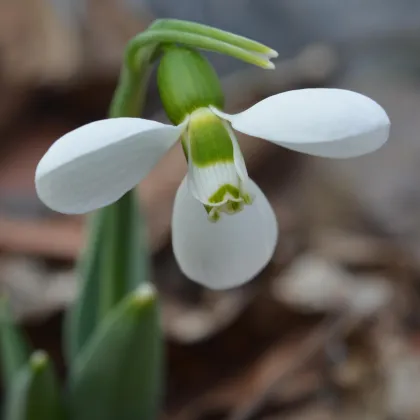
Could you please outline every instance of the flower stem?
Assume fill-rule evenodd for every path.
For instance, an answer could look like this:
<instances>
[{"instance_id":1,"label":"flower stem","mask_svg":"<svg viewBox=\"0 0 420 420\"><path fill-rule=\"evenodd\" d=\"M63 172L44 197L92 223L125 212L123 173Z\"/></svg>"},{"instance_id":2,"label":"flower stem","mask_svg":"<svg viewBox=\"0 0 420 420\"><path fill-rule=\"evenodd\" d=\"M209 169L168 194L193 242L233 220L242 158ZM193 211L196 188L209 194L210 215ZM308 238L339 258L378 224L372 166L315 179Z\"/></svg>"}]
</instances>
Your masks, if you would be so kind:
<instances>
[{"instance_id":1,"label":"flower stem","mask_svg":"<svg viewBox=\"0 0 420 420\"><path fill-rule=\"evenodd\" d=\"M142 226L136 191L131 190L115 203L100 210L93 217L102 220L100 250L101 255L99 267L101 278L101 288L99 294L97 322L101 321L121 300L128 293L136 288L139 284L148 280L148 253L142 243ZM135 62L130 68L124 62L120 75L117 87L109 109L109 118L128 117L138 117L143 111L146 88L150 72L150 60L155 50L155 44L150 44L135 53Z\"/></svg>"},{"instance_id":2,"label":"flower stem","mask_svg":"<svg viewBox=\"0 0 420 420\"><path fill-rule=\"evenodd\" d=\"M156 48L155 44L148 44L145 48L141 48L136 51L131 51L130 57L131 61L129 66L126 59L121 71L117 87L114 93L109 110L109 118L126 117L138 117L143 110L146 87L150 76L150 68L149 64L152 56Z\"/></svg>"}]
</instances>

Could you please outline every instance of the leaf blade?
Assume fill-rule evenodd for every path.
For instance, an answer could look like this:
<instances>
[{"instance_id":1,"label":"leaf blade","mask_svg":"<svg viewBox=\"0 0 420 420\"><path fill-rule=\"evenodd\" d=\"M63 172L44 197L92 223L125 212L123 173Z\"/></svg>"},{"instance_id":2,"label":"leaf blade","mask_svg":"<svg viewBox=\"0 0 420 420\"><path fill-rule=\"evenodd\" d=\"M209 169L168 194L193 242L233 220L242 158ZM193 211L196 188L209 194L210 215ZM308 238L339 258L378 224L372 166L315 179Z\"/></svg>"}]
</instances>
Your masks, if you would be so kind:
<instances>
[{"instance_id":1,"label":"leaf blade","mask_svg":"<svg viewBox=\"0 0 420 420\"><path fill-rule=\"evenodd\" d=\"M36 351L31 357L28 363L19 371L7 396L5 407L5 420L59 420L63 419L63 409L58 391L57 381L51 364L48 355L41 351Z\"/></svg>"},{"instance_id":2,"label":"leaf blade","mask_svg":"<svg viewBox=\"0 0 420 420\"><path fill-rule=\"evenodd\" d=\"M71 373L70 386L70 402L73 418L80 420L99 418L103 420L122 420L155 419L160 403L162 384L163 349L156 294L150 285L144 284L132 294L124 299L104 320L90 342L79 355Z\"/></svg>"},{"instance_id":3,"label":"leaf blade","mask_svg":"<svg viewBox=\"0 0 420 420\"><path fill-rule=\"evenodd\" d=\"M7 388L10 388L16 375L29 358L29 349L30 347L22 331L14 324L7 299L3 297L0 300L0 350L3 382Z\"/></svg>"}]
</instances>

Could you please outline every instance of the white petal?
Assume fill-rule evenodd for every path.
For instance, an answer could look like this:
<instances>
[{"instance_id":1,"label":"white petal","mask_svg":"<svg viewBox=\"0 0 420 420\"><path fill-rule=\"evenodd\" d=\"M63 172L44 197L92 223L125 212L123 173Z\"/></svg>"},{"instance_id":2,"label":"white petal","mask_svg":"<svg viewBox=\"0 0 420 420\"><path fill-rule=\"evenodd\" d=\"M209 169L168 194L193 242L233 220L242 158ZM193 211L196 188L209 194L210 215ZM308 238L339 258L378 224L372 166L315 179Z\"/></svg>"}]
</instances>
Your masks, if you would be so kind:
<instances>
[{"instance_id":1,"label":"white petal","mask_svg":"<svg viewBox=\"0 0 420 420\"><path fill-rule=\"evenodd\" d=\"M174 254L181 269L187 277L211 289L225 289L240 285L254 278L267 264L271 259L276 246L278 234L276 217L268 201L262 192L253 181L249 179L249 190L255 197L252 205L247 206L240 212L233 215L222 215L221 219L215 223L209 222L203 205L193 198L188 189L186 179L184 179L176 195L172 221L172 239Z\"/></svg>"},{"instance_id":2,"label":"white petal","mask_svg":"<svg viewBox=\"0 0 420 420\"><path fill-rule=\"evenodd\" d=\"M235 115L224 114L216 109L212 109L215 113L231 122L234 129L249 135L262 138L290 149L322 157L343 158L358 156L374 151L383 145L388 140L390 122L386 113L382 107L370 98L352 91L337 89L316 88L290 91L272 96L260 102L243 112Z\"/></svg>"},{"instance_id":3,"label":"white petal","mask_svg":"<svg viewBox=\"0 0 420 420\"><path fill-rule=\"evenodd\" d=\"M185 126L184 124L176 127L138 118L114 118L94 122L83 126L63 136L53 144L38 164L35 179L37 192L41 200L49 207L59 212L71 214L84 213L105 206L114 202L131 189L147 175L162 155L176 142Z\"/></svg>"}]
</instances>

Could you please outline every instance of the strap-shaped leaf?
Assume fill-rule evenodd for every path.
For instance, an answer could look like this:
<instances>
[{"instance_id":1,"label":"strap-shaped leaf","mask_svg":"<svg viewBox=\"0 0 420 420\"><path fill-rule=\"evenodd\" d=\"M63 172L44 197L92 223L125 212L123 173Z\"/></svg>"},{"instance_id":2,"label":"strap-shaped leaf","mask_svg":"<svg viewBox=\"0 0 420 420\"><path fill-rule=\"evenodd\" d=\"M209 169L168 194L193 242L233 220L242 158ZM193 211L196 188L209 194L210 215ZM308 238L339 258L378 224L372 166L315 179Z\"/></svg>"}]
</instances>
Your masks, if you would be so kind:
<instances>
[{"instance_id":1,"label":"strap-shaped leaf","mask_svg":"<svg viewBox=\"0 0 420 420\"><path fill-rule=\"evenodd\" d=\"M140 213L135 192L130 192L116 203L97 212L93 217L90 233L90 243L84 258L81 262L79 269L81 288L80 294L66 320L66 351L69 363L73 361L94 332L98 324L117 303L141 284L149 281L149 256L147 248L146 231L146 226Z\"/></svg>"},{"instance_id":2,"label":"strap-shaped leaf","mask_svg":"<svg viewBox=\"0 0 420 420\"><path fill-rule=\"evenodd\" d=\"M149 285L145 284L125 299L105 318L88 344L78 356L70 377L70 394L71 418L82 420L100 419L105 420L147 420L156 418L161 396L162 374L162 340L158 314L158 307L155 293Z\"/></svg>"},{"instance_id":3,"label":"strap-shaped leaf","mask_svg":"<svg viewBox=\"0 0 420 420\"><path fill-rule=\"evenodd\" d=\"M23 333L14 323L10 311L8 303L6 298L2 297L0 300L0 351L2 378L6 388L10 388L11 385L18 372L28 360L29 356L29 346Z\"/></svg>"},{"instance_id":4,"label":"strap-shaped leaf","mask_svg":"<svg viewBox=\"0 0 420 420\"><path fill-rule=\"evenodd\" d=\"M4 420L59 420L63 419L63 410L60 399L59 390L54 372L47 354L41 351L33 353L28 363L19 371L6 397Z\"/></svg>"},{"instance_id":5,"label":"strap-shaped leaf","mask_svg":"<svg viewBox=\"0 0 420 420\"><path fill-rule=\"evenodd\" d=\"M73 361L80 349L89 338L96 326L98 318L98 293L100 286L100 265L102 250L102 237L105 230L105 212L97 212L89 221L88 234L89 232L88 244L85 252L79 262L77 271L79 278L79 295L72 307L67 314L64 325L65 354L69 364Z\"/></svg>"}]
</instances>

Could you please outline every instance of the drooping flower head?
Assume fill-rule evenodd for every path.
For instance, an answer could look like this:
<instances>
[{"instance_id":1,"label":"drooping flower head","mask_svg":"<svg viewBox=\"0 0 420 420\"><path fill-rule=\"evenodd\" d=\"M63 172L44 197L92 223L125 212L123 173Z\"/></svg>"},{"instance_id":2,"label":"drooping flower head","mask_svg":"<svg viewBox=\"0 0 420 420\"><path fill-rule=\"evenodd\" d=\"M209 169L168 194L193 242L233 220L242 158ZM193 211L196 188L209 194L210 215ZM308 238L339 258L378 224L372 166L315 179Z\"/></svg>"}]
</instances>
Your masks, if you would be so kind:
<instances>
[{"instance_id":1,"label":"drooping flower head","mask_svg":"<svg viewBox=\"0 0 420 420\"><path fill-rule=\"evenodd\" d=\"M176 193L172 221L172 239L175 256L183 272L193 280L214 289L229 288L249 281L265 267L273 255L278 235L276 219L271 206L261 190L248 176L244 159L233 130L257 137L296 151L327 158L348 158L370 153L383 145L388 138L390 122L386 113L376 102L356 92L337 89L302 89L278 94L265 99L239 114L230 115L223 112L223 94L216 74L208 62L196 51L186 47L170 46L165 48L158 70L159 91L165 111L174 125L163 124L139 118L116 118L98 121L83 126L63 136L54 143L39 163L36 173L36 189L41 200L52 209L64 213L86 213L113 203L144 179L164 153L177 142L181 140L189 171Z\"/></svg>"}]
</instances>

